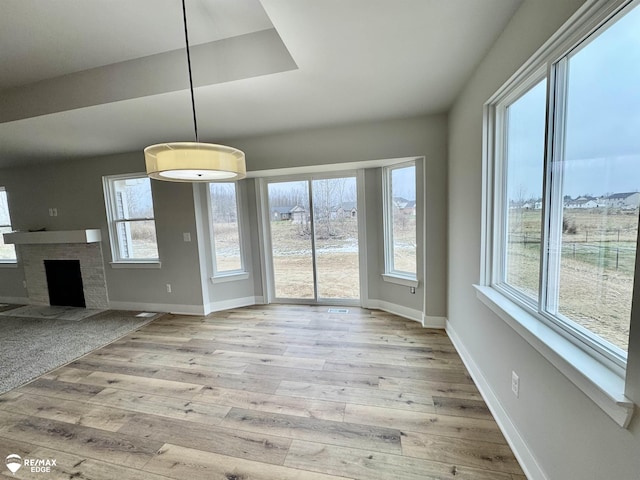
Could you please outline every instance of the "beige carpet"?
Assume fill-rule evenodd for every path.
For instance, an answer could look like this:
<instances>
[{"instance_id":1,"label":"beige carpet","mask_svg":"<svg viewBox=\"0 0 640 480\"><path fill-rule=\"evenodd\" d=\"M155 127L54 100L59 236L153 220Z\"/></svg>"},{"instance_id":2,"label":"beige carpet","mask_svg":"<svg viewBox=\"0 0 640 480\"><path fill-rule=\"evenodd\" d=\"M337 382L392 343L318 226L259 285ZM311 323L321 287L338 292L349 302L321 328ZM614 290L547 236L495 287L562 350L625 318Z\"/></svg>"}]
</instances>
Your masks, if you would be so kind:
<instances>
[{"instance_id":1,"label":"beige carpet","mask_svg":"<svg viewBox=\"0 0 640 480\"><path fill-rule=\"evenodd\" d=\"M140 312L118 311L111 310L94 314L79 321L56 318L31 318L11 315L12 310L5 310L0 313L0 393L4 393L87 353L110 343L154 320L163 314L155 314L150 317L136 317Z\"/></svg>"},{"instance_id":2,"label":"beige carpet","mask_svg":"<svg viewBox=\"0 0 640 480\"><path fill-rule=\"evenodd\" d=\"M105 310L62 306L48 306L26 305L9 310L1 311L0 315L5 316L28 318L37 318L56 319L72 321L79 321L102 312Z\"/></svg>"}]
</instances>

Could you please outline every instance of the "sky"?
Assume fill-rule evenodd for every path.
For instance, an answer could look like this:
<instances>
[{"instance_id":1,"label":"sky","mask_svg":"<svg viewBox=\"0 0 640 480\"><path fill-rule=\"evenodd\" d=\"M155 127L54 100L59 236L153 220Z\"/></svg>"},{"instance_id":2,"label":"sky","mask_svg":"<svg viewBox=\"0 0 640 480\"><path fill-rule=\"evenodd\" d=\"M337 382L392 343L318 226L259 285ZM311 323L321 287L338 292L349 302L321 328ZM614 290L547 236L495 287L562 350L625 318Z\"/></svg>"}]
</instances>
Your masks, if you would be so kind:
<instances>
[{"instance_id":1,"label":"sky","mask_svg":"<svg viewBox=\"0 0 640 480\"><path fill-rule=\"evenodd\" d=\"M577 196L588 194L597 196L612 193L640 191L640 7L636 7L617 22L570 55L568 73L566 135L564 158L563 195ZM542 167L544 147L544 124L546 85L544 80L509 107L508 134L508 155L509 161L508 190L510 199L542 197Z\"/></svg>"}]
</instances>

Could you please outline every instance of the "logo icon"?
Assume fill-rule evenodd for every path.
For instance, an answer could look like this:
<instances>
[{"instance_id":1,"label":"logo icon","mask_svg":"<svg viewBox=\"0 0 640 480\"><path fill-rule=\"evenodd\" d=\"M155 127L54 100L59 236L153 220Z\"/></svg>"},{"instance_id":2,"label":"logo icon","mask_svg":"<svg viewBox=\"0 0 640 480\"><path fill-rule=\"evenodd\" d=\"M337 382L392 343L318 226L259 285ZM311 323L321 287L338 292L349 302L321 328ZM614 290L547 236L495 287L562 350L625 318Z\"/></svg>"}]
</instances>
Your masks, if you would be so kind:
<instances>
[{"instance_id":1,"label":"logo icon","mask_svg":"<svg viewBox=\"0 0 640 480\"><path fill-rule=\"evenodd\" d=\"M22 459L19 455L15 454L11 454L6 457L6 465L9 470L14 474L21 468L22 464Z\"/></svg>"}]
</instances>

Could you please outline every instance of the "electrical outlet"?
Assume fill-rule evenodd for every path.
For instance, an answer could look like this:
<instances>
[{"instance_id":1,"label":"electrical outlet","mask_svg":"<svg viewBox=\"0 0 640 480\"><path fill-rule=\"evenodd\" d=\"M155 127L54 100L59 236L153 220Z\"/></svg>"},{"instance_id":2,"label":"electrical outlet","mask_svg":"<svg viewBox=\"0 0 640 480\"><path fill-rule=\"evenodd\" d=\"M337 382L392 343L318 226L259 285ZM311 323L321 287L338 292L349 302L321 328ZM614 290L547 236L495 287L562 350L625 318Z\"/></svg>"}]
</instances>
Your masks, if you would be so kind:
<instances>
[{"instance_id":1,"label":"electrical outlet","mask_svg":"<svg viewBox=\"0 0 640 480\"><path fill-rule=\"evenodd\" d=\"M172 293L172 289L171 284L166 284L166 289L167 293Z\"/></svg>"},{"instance_id":2,"label":"electrical outlet","mask_svg":"<svg viewBox=\"0 0 640 480\"><path fill-rule=\"evenodd\" d=\"M183 235L183 241L186 242L191 242L191 237L190 232L184 232Z\"/></svg>"},{"instance_id":3,"label":"electrical outlet","mask_svg":"<svg viewBox=\"0 0 640 480\"><path fill-rule=\"evenodd\" d=\"M511 387L512 391L516 398L519 398L519 377L514 370L513 372L512 370Z\"/></svg>"},{"instance_id":4,"label":"electrical outlet","mask_svg":"<svg viewBox=\"0 0 640 480\"><path fill-rule=\"evenodd\" d=\"M411 294L415 294L416 292L416 288L412 286L411 288L410 286L410 292Z\"/></svg>"}]
</instances>

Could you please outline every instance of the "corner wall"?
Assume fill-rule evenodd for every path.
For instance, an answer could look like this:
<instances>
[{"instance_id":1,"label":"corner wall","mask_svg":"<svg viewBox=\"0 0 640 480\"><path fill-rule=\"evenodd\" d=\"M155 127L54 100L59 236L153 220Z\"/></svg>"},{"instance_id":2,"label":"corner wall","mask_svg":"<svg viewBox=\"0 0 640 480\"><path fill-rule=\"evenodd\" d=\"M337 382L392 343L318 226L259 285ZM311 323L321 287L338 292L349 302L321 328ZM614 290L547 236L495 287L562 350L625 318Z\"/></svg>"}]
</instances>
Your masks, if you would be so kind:
<instances>
[{"instance_id":1,"label":"corner wall","mask_svg":"<svg viewBox=\"0 0 640 480\"><path fill-rule=\"evenodd\" d=\"M247 261L251 276L248 280L211 285L211 264L205 214L191 184L152 181L159 253L162 264L160 269L112 268L101 176L145 171L142 151L131 153L1 170L1 184L7 187L14 229L25 230L45 227L50 230L97 228L102 230L106 277L111 307L201 314L221 307L236 306L250 299L258 301L263 298L261 265L254 181L250 179L245 182L244 194L250 255ZM425 157L424 178L426 197L425 213L427 221L424 250L418 253L420 274L425 270L427 277L413 295L408 288L383 282L381 178L374 171L366 173L367 191L369 294L373 306L390 307L410 313L419 320L421 316L443 320L446 315L446 233L447 115L432 115L313 129L224 142L245 150L249 170L266 170L299 166L322 165L397 158ZM20 268L0 268L0 299L11 301L26 300L26 292L22 285L23 273ZM49 217L48 208L58 208L58 217ZM191 233L191 242L183 242L183 233ZM168 283L172 284L172 294L165 292Z\"/></svg>"},{"instance_id":2,"label":"corner wall","mask_svg":"<svg viewBox=\"0 0 640 480\"><path fill-rule=\"evenodd\" d=\"M383 282L381 275L384 270L382 238L382 210L381 189L376 186L378 181L375 172L366 173L367 242L369 253L369 295L373 305L397 305L413 312L422 313L429 319L443 322L446 315L446 258L443 253L446 249L447 196L447 115L432 115L393 120L337 126L242 139L233 139L225 142L245 151L247 158L247 170L254 171L399 158L425 157L424 175L426 231L423 251L419 253L419 272L423 272L423 262L427 276L414 294L409 294L409 288ZM260 252L257 236L252 236L252 252Z\"/></svg>"},{"instance_id":3,"label":"corner wall","mask_svg":"<svg viewBox=\"0 0 640 480\"><path fill-rule=\"evenodd\" d=\"M105 272L111 308L201 313L202 308L202 290L199 280L199 267L192 185L152 181L158 245L163 268L112 268L102 181L102 176L145 171L143 152L132 153L2 170L2 182L10 196L11 215L14 229L25 231L30 229L67 230L98 228L102 231ZM19 263L17 269L0 269L0 298L20 290L26 301L26 290L22 287L23 273ZM183 242L182 232L191 232L192 243ZM58 216L50 217L47 210L53 207L57 208ZM168 294L165 287L168 283L172 285L172 293Z\"/></svg>"},{"instance_id":4,"label":"corner wall","mask_svg":"<svg viewBox=\"0 0 640 480\"><path fill-rule=\"evenodd\" d=\"M640 471L640 422L637 412L628 430L621 429L587 397L540 355L513 330L478 300L472 285L479 282L480 273L482 181L482 140L483 104L583 3L579 0L526 0L475 72L455 103L449 118L449 183L448 326L457 338L458 345L472 367L489 404L509 437L530 479L570 480L635 479ZM510 389L511 370L517 371L520 377L520 397L514 397Z\"/></svg>"}]
</instances>

